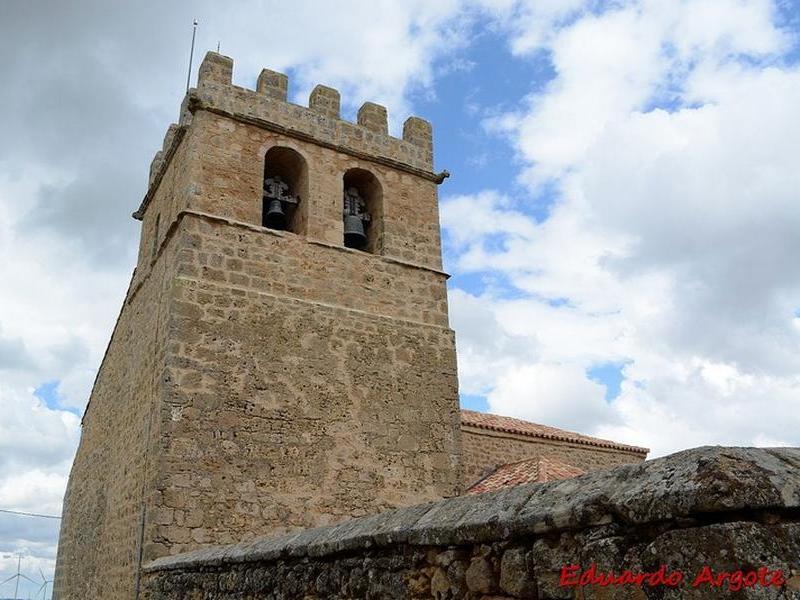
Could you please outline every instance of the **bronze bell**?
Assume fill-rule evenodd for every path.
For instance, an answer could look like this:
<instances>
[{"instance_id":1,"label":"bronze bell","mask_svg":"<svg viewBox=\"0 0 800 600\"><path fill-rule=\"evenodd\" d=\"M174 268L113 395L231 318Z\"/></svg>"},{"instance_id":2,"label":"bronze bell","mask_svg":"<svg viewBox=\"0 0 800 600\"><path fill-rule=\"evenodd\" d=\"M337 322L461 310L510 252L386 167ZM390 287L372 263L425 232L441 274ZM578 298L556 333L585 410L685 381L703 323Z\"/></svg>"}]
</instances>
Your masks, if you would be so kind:
<instances>
[{"instance_id":1,"label":"bronze bell","mask_svg":"<svg viewBox=\"0 0 800 600\"><path fill-rule=\"evenodd\" d=\"M349 248L360 249L364 249L367 243L367 238L365 228L365 224L372 219L366 209L366 202L361 197L357 188L353 187L348 187L344 192L344 208L343 212L344 230L344 245Z\"/></svg>"},{"instance_id":2,"label":"bronze bell","mask_svg":"<svg viewBox=\"0 0 800 600\"><path fill-rule=\"evenodd\" d=\"M365 232L363 218L359 215L348 215L344 215L344 245L349 248L361 249L366 245L367 239Z\"/></svg>"},{"instance_id":3,"label":"bronze bell","mask_svg":"<svg viewBox=\"0 0 800 600\"><path fill-rule=\"evenodd\" d=\"M286 230L288 223L287 210L291 210L291 207L296 207L300 200L299 197L291 194L288 184L278 175L264 179L263 203L266 210L263 214L262 225L268 228L278 230Z\"/></svg>"},{"instance_id":4,"label":"bronze bell","mask_svg":"<svg viewBox=\"0 0 800 600\"><path fill-rule=\"evenodd\" d=\"M269 203L268 210L264 219L264 226L273 229L284 230L286 226L286 215L281 201L277 199L271 199Z\"/></svg>"}]
</instances>

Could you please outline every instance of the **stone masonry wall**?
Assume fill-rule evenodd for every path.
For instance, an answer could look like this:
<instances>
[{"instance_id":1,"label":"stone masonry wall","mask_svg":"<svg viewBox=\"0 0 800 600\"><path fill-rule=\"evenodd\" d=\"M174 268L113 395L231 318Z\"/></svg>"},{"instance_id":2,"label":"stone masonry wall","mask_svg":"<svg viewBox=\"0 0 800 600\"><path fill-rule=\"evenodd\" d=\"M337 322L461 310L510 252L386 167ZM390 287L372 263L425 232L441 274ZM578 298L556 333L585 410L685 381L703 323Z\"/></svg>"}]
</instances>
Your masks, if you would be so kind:
<instances>
[{"instance_id":1,"label":"stone masonry wall","mask_svg":"<svg viewBox=\"0 0 800 600\"><path fill-rule=\"evenodd\" d=\"M118 598L133 598L138 570L142 526L150 491L154 486L160 422L157 416L164 389L160 378L165 366L167 306L161 298L168 297L175 264L165 257L144 280L136 278L127 295L93 389L82 423L82 434L65 495L53 596L63 600L107 597Z\"/></svg>"},{"instance_id":2,"label":"stone masonry wall","mask_svg":"<svg viewBox=\"0 0 800 600\"><path fill-rule=\"evenodd\" d=\"M265 534L330 523L394 507L455 495L460 491L460 440L454 335L449 328L438 219L437 178L432 172L431 125L415 116L406 120L402 140L388 135L384 108L366 102L354 124L340 120L338 91L316 87L306 108L286 102L286 76L264 70L254 91L231 85L231 59L210 52L199 69L198 88L187 93L178 123L169 128L151 166L148 190L134 217L143 220L139 256L129 292L91 396L65 502L55 588L58 599L135 598L141 560ZM260 227L265 154L274 147L290 148L304 160L303 232L274 232ZM380 191L375 226L381 241L374 254L344 248L342 219L344 175L351 169L370 173Z\"/></svg>"},{"instance_id":3,"label":"stone masonry wall","mask_svg":"<svg viewBox=\"0 0 800 600\"><path fill-rule=\"evenodd\" d=\"M292 149L302 156L308 168L308 197L301 200L310 220L304 233L308 238L342 246L342 177L349 168L365 169L378 179L383 192L383 217L378 225L384 232L380 254L435 269L441 269L438 208L436 195L437 179L432 172L432 137L430 123L412 116L404 124L403 140L386 133L386 110L372 103L365 103L357 124L339 119L339 93L319 85L312 93L308 108L286 102L286 81L276 88L263 82L286 76L265 70L255 91L232 85L233 60L210 51L201 65L197 89L190 89L182 108L180 122L170 128L151 168L151 187L135 217L142 219L144 235L150 235L158 210L149 210L155 190L161 189L164 178L158 174L173 161L178 161L185 178L193 182L188 196L174 195L167 220L171 222L180 210L188 208L258 225L261 221L261 196L265 154L276 145ZM179 148L168 162L172 144Z\"/></svg>"},{"instance_id":4,"label":"stone masonry wall","mask_svg":"<svg viewBox=\"0 0 800 600\"><path fill-rule=\"evenodd\" d=\"M452 332L443 326L443 279L423 270L433 291L423 291L406 305L395 299L421 282L418 271L360 252L312 245L298 238L189 213L183 216L174 236L180 260L169 329L168 378L171 390L162 412L162 449L152 529L148 530L145 554L148 558L300 527L325 524L394 507L457 494L460 490L456 367ZM323 267L339 274L335 279L314 274Z\"/></svg>"},{"instance_id":5,"label":"stone masonry wall","mask_svg":"<svg viewBox=\"0 0 800 600\"><path fill-rule=\"evenodd\" d=\"M307 166L308 197L301 198L308 216L306 237L339 246L343 245L342 203L344 174L350 169L363 169L376 177L382 189L383 207L380 223L372 224L383 230L383 244L379 254L434 269L441 269L441 254L436 184L423 178L329 148L302 141L224 116L204 110L194 112L190 134L182 142L187 144L187 154L195 158L198 165L192 195L187 200L187 208L260 226L265 154L273 147L290 148L302 156Z\"/></svg>"},{"instance_id":6,"label":"stone masonry wall","mask_svg":"<svg viewBox=\"0 0 800 600\"><path fill-rule=\"evenodd\" d=\"M618 465L642 462L646 456L640 453L554 440L541 439L510 433L500 432L462 425L462 462L463 484L465 488L470 486L496 466L538 456L542 456L554 458L588 471L611 468Z\"/></svg>"},{"instance_id":7,"label":"stone masonry wall","mask_svg":"<svg viewBox=\"0 0 800 600\"><path fill-rule=\"evenodd\" d=\"M350 521L341 525L160 559L145 568L143 597L148 600L305 599L448 599L497 600L517 598L604 600L664 600L722 598L753 599L800 598L800 449L769 449L704 447L635 465L627 465L562 481L522 486L482 495L460 497ZM656 575L632 584L575 584L594 564L595 573L621 575L628 569L632 576L662 572L671 578L667 584ZM712 587L708 575L720 585Z\"/></svg>"},{"instance_id":8,"label":"stone masonry wall","mask_svg":"<svg viewBox=\"0 0 800 600\"><path fill-rule=\"evenodd\" d=\"M202 214L187 212L180 222L180 254L179 275L188 279L201 279L238 289L256 291L273 296L285 297L328 306L336 306L357 312L444 328L448 327L446 276L441 273L375 257L365 252L308 241L291 233L279 232Z\"/></svg>"}]
</instances>

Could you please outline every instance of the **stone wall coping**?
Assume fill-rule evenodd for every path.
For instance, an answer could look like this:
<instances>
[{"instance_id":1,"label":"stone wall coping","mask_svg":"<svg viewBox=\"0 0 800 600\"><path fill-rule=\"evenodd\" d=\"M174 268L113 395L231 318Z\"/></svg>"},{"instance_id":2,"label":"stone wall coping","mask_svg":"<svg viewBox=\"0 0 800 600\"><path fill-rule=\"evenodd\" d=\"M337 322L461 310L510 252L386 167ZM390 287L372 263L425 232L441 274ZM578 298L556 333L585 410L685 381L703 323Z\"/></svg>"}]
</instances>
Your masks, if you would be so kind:
<instances>
[{"instance_id":1,"label":"stone wall coping","mask_svg":"<svg viewBox=\"0 0 800 600\"><path fill-rule=\"evenodd\" d=\"M228 546L214 547L157 559L145 567L147 572L183 569L198 569L226 564L308 557L319 557L399 544L419 546L472 544L517 539L614 523L635 525L681 519L717 518L725 514L792 511L800 508L800 448L760 448L704 446L633 465L626 465L555 482L530 484L483 494L456 497L351 520L337 525L305 530Z\"/></svg>"}]
</instances>

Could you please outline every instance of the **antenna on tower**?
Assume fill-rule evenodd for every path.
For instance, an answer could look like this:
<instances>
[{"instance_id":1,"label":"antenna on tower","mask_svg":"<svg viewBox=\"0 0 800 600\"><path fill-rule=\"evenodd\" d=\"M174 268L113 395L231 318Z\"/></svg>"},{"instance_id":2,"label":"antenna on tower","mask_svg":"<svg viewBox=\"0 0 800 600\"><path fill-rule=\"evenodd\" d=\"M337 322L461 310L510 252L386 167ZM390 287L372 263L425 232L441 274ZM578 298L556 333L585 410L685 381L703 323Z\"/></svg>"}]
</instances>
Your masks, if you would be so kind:
<instances>
[{"instance_id":1,"label":"antenna on tower","mask_svg":"<svg viewBox=\"0 0 800 600\"><path fill-rule=\"evenodd\" d=\"M189 61L189 67L187 77L186 90L188 93L190 82L192 67L193 58L193 54L195 42L196 32L198 23L197 19L193 19L193 30Z\"/></svg>"}]
</instances>

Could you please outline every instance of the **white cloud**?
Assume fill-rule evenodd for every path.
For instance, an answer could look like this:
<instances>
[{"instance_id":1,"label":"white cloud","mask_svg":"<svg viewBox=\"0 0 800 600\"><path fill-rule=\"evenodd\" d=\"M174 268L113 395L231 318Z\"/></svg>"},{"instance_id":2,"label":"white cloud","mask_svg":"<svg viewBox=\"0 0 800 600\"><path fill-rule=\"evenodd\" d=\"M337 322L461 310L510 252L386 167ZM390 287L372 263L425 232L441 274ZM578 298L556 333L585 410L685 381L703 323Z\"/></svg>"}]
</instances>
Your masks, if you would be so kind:
<instances>
[{"instance_id":1,"label":"white cloud","mask_svg":"<svg viewBox=\"0 0 800 600\"><path fill-rule=\"evenodd\" d=\"M17 181L0 176L0 254L8 258L0 263L0 277L4 283L3 292L0 296L0 337L18 341L28 359L26 367L5 371L3 383L17 394L23 394L47 381L61 381L60 395L66 406L82 409L86 402L94 372L99 364L125 292L130 274L122 270L97 270L74 244L22 229L19 223L30 216L32 199L42 186L28 182L41 181L39 171L22 171Z\"/></svg>"},{"instance_id":2,"label":"white cloud","mask_svg":"<svg viewBox=\"0 0 800 600\"><path fill-rule=\"evenodd\" d=\"M295 80L290 81L290 93L299 103L306 103L311 89L319 82L341 90L343 107L351 114L365 101L378 102L388 107L393 128L396 132L409 111L408 92L413 89L431 88L434 62L468 42L467 26L470 20L455 0L394 2L389 0L372 2L350 1L327 4L310 1L270 5L268 12L256 2L240 4L222 11L210 3L200 18L203 39L207 42L222 41L221 51L235 59L234 79L244 85L253 85L261 68L294 69ZM265 35L266 14L269 33ZM263 13L264 19L253 17Z\"/></svg>"},{"instance_id":3,"label":"white cloud","mask_svg":"<svg viewBox=\"0 0 800 600\"><path fill-rule=\"evenodd\" d=\"M492 303L485 298L477 298L457 289L450 292L449 297L451 322L458 324L456 335L457 353L461 392L470 395L483 395L491 391L496 383L498 374L509 371L519 364L535 360L539 354L539 342L536 336L523 331L509 331L503 328Z\"/></svg>"},{"instance_id":4,"label":"white cloud","mask_svg":"<svg viewBox=\"0 0 800 600\"><path fill-rule=\"evenodd\" d=\"M506 238L515 238L520 237L528 239L534 234L535 227L523 213L512 210L509 199L494 191L483 191L469 196L451 196L441 207L442 218L450 224L446 232L453 247L459 249L468 243L473 244L484 243L499 236Z\"/></svg>"},{"instance_id":5,"label":"white cloud","mask_svg":"<svg viewBox=\"0 0 800 600\"><path fill-rule=\"evenodd\" d=\"M578 365L570 365L546 363L539 363L510 369L487 396L490 411L500 414L512 414L536 422L546 424L557 422L562 426L573 430L582 431L595 428L596 424L613 420L613 409L604 401L605 387L587 379L584 370ZM564 406L569 406L570 410L565 413Z\"/></svg>"},{"instance_id":6,"label":"white cloud","mask_svg":"<svg viewBox=\"0 0 800 600\"><path fill-rule=\"evenodd\" d=\"M5 480L0 488L0 501L5 506L12 506L17 510L25 512L34 511L45 511L45 513L37 513L58 516L61 512L61 500L67 481L67 476L63 473L48 472L41 469L36 469ZM74 435L69 437L74 440Z\"/></svg>"},{"instance_id":7,"label":"white cloud","mask_svg":"<svg viewBox=\"0 0 800 600\"><path fill-rule=\"evenodd\" d=\"M80 433L79 418L70 412L49 409L32 395L32 389L21 393L0 382L0 405L3 409L4 418L0 422L0 508L11 510L58 516L61 512L62 498L66 484L72 456ZM59 521L0 512L0 582L16 573L18 555L22 556L21 572L36 581L40 580L39 568L51 579L54 568ZM20 592L26 596L39 588L21 580ZM11 592L8 586L0 587L0 593Z\"/></svg>"},{"instance_id":8,"label":"white cloud","mask_svg":"<svg viewBox=\"0 0 800 600\"><path fill-rule=\"evenodd\" d=\"M548 45L556 34L559 28L571 19L576 17L587 4L586 0L481 0L477 3L490 14L493 20L500 23L511 32L510 41L510 48L515 55L525 55Z\"/></svg>"},{"instance_id":9,"label":"white cloud","mask_svg":"<svg viewBox=\"0 0 800 600\"><path fill-rule=\"evenodd\" d=\"M621 9L612 9L600 14L586 14L530 48L547 47L558 76L548 85L544 94L531 94L521 112L506 114L487 123L490 128L510 132L521 156L530 163L522 179L533 185L561 175L585 158L585 154L605 128L644 106L658 94L668 97L680 93L686 73L707 66L711 69L739 54L761 55L779 50L787 44L786 36L771 22L771 4L766 1L721 0L673 2L647 0L624 3ZM511 43L526 38L520 33Z\"/></svg>"},{"instance_id":10,"label":"white cloud","mask_svg":"<svg viewBox=\"0 0 800 600\"><path fill-rule=\"evenodd\" d=\"M702 444L800 443L800 338L794 314L800 304L800 205L797 201L800 177L795 161L800 152L800 69L779 60L788 38L775 24L770 2L728 0L717 2L628 2L601 14L584 14L543 41L557 74L544 91L526 98L517 112L495 118L487 126L505 133L525 164L520 177L536 196L545 182L557 189L549 217L541 222L523 214L524 200L487 203L493 191L443 201L443 224L450 238L458 241L452 262L462 271L502 273L516 288L513 300L489 291L477 296L452 293L454 327L458 333L475 325L459 319L469 305L482 307L485 323L495 323L497 339L525 336L536 339L537 355L496 357L493 382L483 378L491 408L565 427L580 425L584 431L650 447L658 454ZM584 371L598 362L626 362L620 397L604 409ZM462 382L474 377L467 363L461 370ZM465 220L471 208L481 213L481 219ZM591 417L576 423L583 411ZM459 347L460 356L473 349Z\"/></svg>"}]
</instances>

